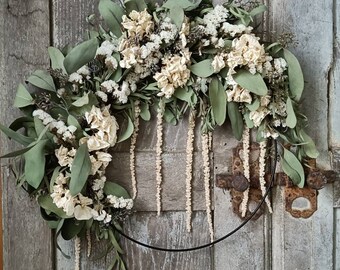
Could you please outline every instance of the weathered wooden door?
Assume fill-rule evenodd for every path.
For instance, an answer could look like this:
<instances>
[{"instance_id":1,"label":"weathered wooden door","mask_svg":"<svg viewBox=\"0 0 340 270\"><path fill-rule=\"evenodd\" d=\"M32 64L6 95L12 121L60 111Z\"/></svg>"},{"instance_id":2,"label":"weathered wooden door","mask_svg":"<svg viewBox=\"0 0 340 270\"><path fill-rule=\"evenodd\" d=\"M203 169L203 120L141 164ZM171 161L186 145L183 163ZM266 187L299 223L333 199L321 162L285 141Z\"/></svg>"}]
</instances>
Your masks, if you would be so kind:
<instances>
[{"instance_id":1,"label":"weathered wooden door","mask_svg":"<svg viewBox=\"0 0 340 270\"><path fill-rule=\"evenodd\" d=\"M318 197L318 211L309 219L296 219L285 212L283 188L275 188L272 198L274 211L272 215L267 214L250 223L234 236L212 248L188 253L168 253L152 251L127 242L123 243L126 253L125 259L129 270L170 269L175 270L276 269L317 269L321 270L340 269L340 184L333 184L321 190ZM262 19L265 36L275 36L283 32L291 32L297 35L299 43L293 50L301 61L307 83L303 103L304 109L310 120L309 130L321 153L318 163L321 168L340 170L340 87L339 20L340 2L335 0L264 0L270 9ZM204 189L200 167L201 159L199 142L197 142L195 164L193 233L187 234L185 227L185 161L186 120L177 127L167 126L165 131L164 212L159 218L155 213L156 207L154 198L155 190L154 178L150 172L154 171L155 130L153 122L142 126L137 145L137 165L139 196L137 213L132 216L125 228L130 235L144 242L166 247L189 247L207 243L210 238L205 214ZM0 121L7 124L19 113L11 107L17 84L28 74L39 67L49 66L47 51L49 44L59 47L80 41L87 27L86 16L96 11L97 0L0 0ZM4 270L30 270L73 269L73 260L64 258L56 248L55 240L40 216L36 204L20 189L16 190L7 161L1 161L2 190ZM213 135L213 175L227 172L230 165L232 150L238 143L232 138L230 128L226 125ZM214 197L214 222L216 238L222 236L241 222L232 212L229 194L215 187L213 191ZM118 149L110 171L112 179L129 185L127 144ZM110 258L93 261L103 250L103 246L93 244L94 255L87 259L84 251L82 255L82 269L106 269L110 262ZM1 154L15 148L14 144L1 136L0 145ZM73 244L57 240L67 254L73 256ZM83 252L87 244L83 243Z\"/></svg>"}]
</instances>

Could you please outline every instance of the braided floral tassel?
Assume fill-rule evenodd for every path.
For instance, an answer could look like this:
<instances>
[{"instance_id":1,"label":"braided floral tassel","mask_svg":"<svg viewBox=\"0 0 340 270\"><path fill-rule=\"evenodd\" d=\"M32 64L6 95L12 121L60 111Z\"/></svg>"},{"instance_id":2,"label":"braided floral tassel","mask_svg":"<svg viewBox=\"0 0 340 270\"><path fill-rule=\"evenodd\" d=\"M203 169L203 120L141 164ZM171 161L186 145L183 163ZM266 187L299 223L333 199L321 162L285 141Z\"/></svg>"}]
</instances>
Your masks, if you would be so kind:
<instances>
[{"instance_id":1,"label":"braided floral tassel","mask_svg":"<svg viewBox=\"0 0 340 270\"><path fill-rule=\"evenodd\" d=\"M248 127L245 127L243 135L243 159L242 157L243 165L244 175L249 182L250 180L250 168L249 164L250 142L250 131ZM243 200L241 204L241 208L240 209L242 217L245 217L247 211L247 207L249 198L249 187L247 190L243 192Z\"/></svg>"},{"instance_id":2,"label":"braided floral tassel","mask_svg":"<svg viewBox=\"0 0 340 270\"><path fill-rule=\"evenodd\" d=\"M162 106L158 109L157 118L157 133L156 154L156 186L157 192L156 190L157 210L157 214L160 215L161 209L162 208L161 201L161 194L162 174L162 156L163 136L163 118L164 108L161 103L160 106Z\"/></svg>"},{"instance_id":3,"label":"braided floral tassel","mask_svg":"<svg viewBox=\"0 0 340 270\"><path fill-rule=\"evenodd\" d=\"M205 194L206 206L207 218L208 222L211 241L215 240L214 239L214 235L212 219L211 208L210 184L210 168L209 147L209 135L205 133L201 135L202 147L203 162L204 178Z\"/></svg>"},{"instance_id":4,"label":"braided floral tassel","mask_svg":"<svg viewBox=\"0 0 340 270\"><path fill-rule=\"evenodd\" d=\"M186 152L186 207L186 212L187 216L186 221L186 227L188 232L192 231L191 230L192 210L192 181L193 177L192 173L193 167L193 162L194 142L194 138L196 111L194 110L192 111L191 111L189 116L188 131L187 139Z\"/></svg>"},{"instance_id":5,"label":"braided floral tassel","mask_svg":"<svg viewBox=\"0 0 340 270\"><path fill-rule=\"evenodd\" d=\"M130 152L130 170L131 174L132 190L132 199L135 199L137 195L137 183L136 174L135 161L136 163L135 151L137 139L139 128L139 117L141 110L138 103L136 101L135 106L135 110L134 127L134 131L131 137Z\"/></svg>"},{"instance_id":6,"label":"braided floral tassel","mask_svg":"<svg viewBox=\"0 0 340 270\"><path fill-rule=\"evenodd\" d=\"M80 261L81 245L81 241L79 237L77 236L76 236L75 240L74 244L75 242L75 270L80 270Z\"/></svg>"},{"instance_id":7,"label":"braided floral tassel","mask_svg":"<svg viewBox=\"0 0 340 270\"><path fill-rule=\"evenodd\" d=\"M265 159L267 143L266 139L265 141L261 142L260 143L260 147L259 166L259 177L260 185L263 197L266 192L266 190L265 183L266 185L265 176L265 165L266 167ZM265 200L268 207L270 213L272 213L272 209L271 204L268 197L267 196Z\"/></svg>"}]
</instances>

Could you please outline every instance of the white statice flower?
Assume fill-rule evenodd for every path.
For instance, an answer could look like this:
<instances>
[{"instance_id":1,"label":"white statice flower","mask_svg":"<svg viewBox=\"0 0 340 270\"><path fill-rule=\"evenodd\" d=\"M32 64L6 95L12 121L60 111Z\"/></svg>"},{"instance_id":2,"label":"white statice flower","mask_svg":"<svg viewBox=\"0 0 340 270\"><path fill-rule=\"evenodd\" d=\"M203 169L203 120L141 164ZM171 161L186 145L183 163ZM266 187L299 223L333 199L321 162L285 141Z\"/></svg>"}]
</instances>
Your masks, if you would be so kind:
<instances>
[{"instance_id":1,"label":"white statice flower","mask_svg":"<svg viewBox=\"0 0 340 270\"><path fill-rule=\"evenodd\" d=\"M93 200L81 194L79 194L77 204L74 209L74 217L78 220L88 220L92 218L93 216L93 209L90 207L89 206L93 204Z\"/></svg>"},{"instance_id":2,"label":"white statice flower","mask_svg":"<svg viewBox=\"0 0 340 270\"><path fill-rule=\"evenodd\" d=\"M204 14L203 21L206 27L204 29L206 34L210 36L217 36L221 23L225 22L228 18L229 16L229 12L226 8L221 5L216 5L213 10L212 10L205 15Z\"/></svg>"},{"instance_id":3,"label":"white statice flower","mask_svg":"<svg viewBox=\"0 0 340 270\"><path fill-rule=\"evenodd\" d=\"M118 209L121 208L125 208L129 210L132 209L133 205L133 200L131 199L124 199L123 197L119 197L111 195L108 195L107 198L109 202L113 207Z\"/></svg>"},{"instance_id":4,"label":"white statice flower","mask_svg":"<svg viewBox=\"0 0 340 270\"><path fill-rule=\"evenodd\" d=\"M109 56L105 59L105 63L106 67L107 67L112 70L113 70L113 71L117 69L118 65L118 62L114 56Z\"/></svg>"},{"instance_id":5,"label":"white statice flower","mask_svg":"<svg viewBox=\"0 0 340 270\"><path fill-rule=\"evenodd\" d=\"M78 73L78 74L88 78L90 77L88 77L91 73L89 67L86 65L83 66L79 69L78 69L76 73Z\"/></svg>"},{"instance_id":6,"label":"white statice flower","mask_svg":"<svg viewBox=\"0 0 340 270\"><path fill-rule=\"evenodd\" d=\"M182 52L182 55L178 55L170 56L166 57L163 61L163 66L161 72L156 73L154 77L161 91L157 96L164 96L169 99L173 94L176 88L180 87L185 85L190 77L190 71L187 66L190 61L190 53L188 49L187 49Z\"/></svg>"},{"instance_id":7,"label":"white statice flower","mask_svg":"<svg viewBox=\"0 0 340 270\"><path fill-rule=\"evenodd\" d=\"M106 40L101 45L97 50L96 52L96 56L103 56L110 57L115 50L117 50L117 45L110 41Z\"/></svg>"},{"instance_id":8,"label":"white statice flower","mask_svg":"<svg viewBox=\"0 0 340 270\"><path fill-rule=\"evenodd\" d=\"M61 147L55 150L55 156L57 157L59 165L62 166L66 166L71 167L74 157L76 153L76 151L73 147L70 151L67 147L62 146Z\"/></svg>"},{"instance_id":9,"label":"white statice flower","mask_svg":"<svg viewBox=\"0 0 340 270\"><path fill-rule=\"evenodd\" d=\"M124 104L128 102L128 97L131 93L130 86L128 82L124 81L123 81L120 87L117 89L112 93L115 98L117 98L120 103Z\"/></svg>"},{"instance_id":10,"label":"white statice flower","mask_svg":"<svg viewBox=\"0 0 340 270\"><path fill-rule=\"evenodd\" d=\"M93 183L92 188L95 191L102 190L104 187L106 181L106 177L104 176L100 177L102 178L96 179L95 179Z\"/></svg>"},{"instance_id":11,"label":"white statice flower","mask_svg":"<svg viewBox=\"0 0 340 270\"><path fill-rule=\"evenodd\" d=\"M71 74L70 73L68 81L72 83L82 84L84 83L83 76L76 72L75 72Z\"/></svg>"},{"instance_id":12,"label":"white statice flower","mask_svg":"<svg viewBox=\"0 0 340 270\"><path fill-rule=\"evenodd\" d=\"M148 35L152 32L154 27L154 23L152 20L152 16L148 13L146 9L143 11L139 12L135 10L134 10L127 15L123 15L122 19L122 23L123 28L127 30L128 36L129 37L136 37L140 39L142 39L144 35Z\"/></svg>"},{"instance_id":13,"label":"white statice flower","mask_svg":"<svg viewBox=\"0 0 340 270\"><path fill-rule=\"evenodd\" d=\"M97 91L95 92L96 96L97 96L104 102L106 103L108 100L108 96L105 92L101 91Z\"/></svg>"},{"instance_id":14,"label":"white statice flower","mask_svg":"<svg viewBox=\"0 0 340 270\"><path fill-rule=\"evenodd\" d=\"M179 37L181 41L182 48L185 48L187 45L187 37L190 33L190 23L189 18L185 16L185 18L182 24L182 25L181 29L179 33Z\"/></svg>"},{"instance_id":15,"label":"white statice flower","mask_svg":"<svg viewBox=\"0 0 340 270\"><path fill-rule=\"evenodd\" d=\"M172 23L172 20L168 17L167 17L161 22L160 27L161 31L159 33L160 40L161 40L165 43L169 43L175 39L177 37L178 33L178 29L176 25Z\"/></svg>"},{"instance_id":16,"label":"white statice flower","mask_svg":"<svg viewBox=\"0 0 340 270\"><path fill-rule=\"evenodd\" d=\"M110 223L112 219L112 216L106 212L106 211L102 209L102 210L99 211L99 214L98 212L94 215L93 216L94 220L101 221L103 221L105 225L106 224Z\"/></svg>"},{"instance_id":17,"label":"white statice flower","mask_svg":"<svg viewBox=\"0 0 340 270\"><path fill-rule=\"evenodd\" d=\"M259 39L255 35L247 34L243 34L242 36L233 40L232 45L232 51L228 55L227 63L230 69L229 72L231 74L235 72L234 69L241 66L247 66L249 70L254 75L257 71L262 72L263 66L267 59L267 56L265 51L264 46L259 43Z\"/></svg>"},{"instance_id":18,"label":"white statice flower","mask_svg":"<svg viewBox=\"0 0 340 270\"><path fill-rule=\"evenodd\" d=\"M249 118L253 121L255 127L259 127L262 122L265 118L270 112L266 107L261 107L254 111L250 112Z\"/></svg>"},{"instance_id":19,"label":"white statice flower","mask_svg":"<svg viewBox=\"0 0 340 270\"><path fill-rule=\"evenodd\" d=\"M274 65L275 71L276 71L278 75L282 75L285 70L286 70L287 66L287 61L286 63L285 59L281 58L275 58L274 61Z\"/></svg>"},{"instance_id":20,"label":"white statice flower","mask_svg":"<svg viewBox=\"0 0 340 270\"><path fill-rule=\"evenodd\" d=\"M224 58L227 55L223 54L219 54L215 56L212 62L212 66L213 68L215 73L217 73L223 69L226 65Z\"/></svg>"},{"instance_id":21,"label":"white statice flower","mask_svg":"<svg viewBox=\"0 0 340 270\"><path fill-rule=\"evenodd\" d=\"M223 33L232 37L234 37L239 34L250 34L253 29L251 26L248 26L248 27L242 24L234 25L236 24L231 24L227 22L224 22L221 28L221 29Z\"/></svg>"},{"instance_id":22,"label":"white statice flower","mask_svg":"<svg viewBox=\"0 0 340 270\"><path fill-rule=\"evenodd\" d=\"M118 90L119 89L119 85L114 81L112 80L108 80L101 83L101 87L102 91L107 93L111 93L115 90Z\"/></svg>"}]
</instances>

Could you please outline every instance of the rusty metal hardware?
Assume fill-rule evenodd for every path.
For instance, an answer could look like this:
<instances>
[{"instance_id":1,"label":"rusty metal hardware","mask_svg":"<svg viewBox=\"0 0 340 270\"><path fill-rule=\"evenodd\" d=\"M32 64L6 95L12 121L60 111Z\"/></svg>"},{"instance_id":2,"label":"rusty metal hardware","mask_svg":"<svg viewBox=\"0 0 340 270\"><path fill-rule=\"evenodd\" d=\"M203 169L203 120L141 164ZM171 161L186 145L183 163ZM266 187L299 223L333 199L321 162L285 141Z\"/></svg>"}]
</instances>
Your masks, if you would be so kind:
<instances>
[{"instance_id":1,"label":"rusty metal hardware","mask_svg":"<svg viewBox=\"0 0 340 270\"><path fill-rule=\"evenodd\" d=\"M276 173L274 185L285 187L285 195L286 211L290 213L293 217L300 218L309 218L317 209L317 200L318 190L324 188L327 183L332 183L339 180L339 175L337 172L329 170L321 170L317 168L315 159L310 159L305 169L306 181L306 186L302 189L294 186L293 183L287 175L282 172ZM248 206L246 217L242 217L239 208L243 198L243 192L249 188L249 201L248 205L252 202L257 203L261 201L262 195L259 182L259 145L256 143L252 143L250 149L252 154L250 158L250 173L251 177L249 182L243 174L243 165L241 157L242 145L237 146L233 151L232 168L232 173L228 174L222 174L216 175L216 186L222 189L229 190L230 194L234 213L238 215L241 219L245 219L251 212ZM310 209L300 209L292 208L293 203L296 198L304 198L310 202ZM261 217L265 210L262 206L255 218ZM266 182L268 183L271 176L269 172L265 176Z\"/></svg>"}]
</instances>

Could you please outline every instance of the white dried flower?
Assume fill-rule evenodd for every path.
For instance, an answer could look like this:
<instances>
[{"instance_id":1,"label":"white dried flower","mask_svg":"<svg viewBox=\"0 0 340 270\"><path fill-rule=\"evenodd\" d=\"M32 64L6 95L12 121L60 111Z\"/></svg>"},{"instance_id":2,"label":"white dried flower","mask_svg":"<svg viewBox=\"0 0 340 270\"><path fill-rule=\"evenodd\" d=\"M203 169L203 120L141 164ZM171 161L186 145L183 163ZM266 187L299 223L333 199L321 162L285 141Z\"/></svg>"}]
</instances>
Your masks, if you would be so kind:
<instances>
[{"instance_id":1,"label":"white dried flower","mask_svg":"<svg viewBox=\"0 0 340 270\"><path fill-rule=\"evenodd\" d=\"M111 56L107 57L105 60L105 64L109 69L113 70L113 71L117 69L118 65L118 63L115 57Z\"/></svg>"},{"instance_id":2,"label":"white dried flower","mask_svg":"<svg viewBox=\"0 0 340 270\"><path fill-rule=\"evenodd\" d=\"M110 57L112 55L113 51L117 49L115 44L114 44L106 39L97 50L96 53L96 55Z\"/></svg>"}]
</instances>

